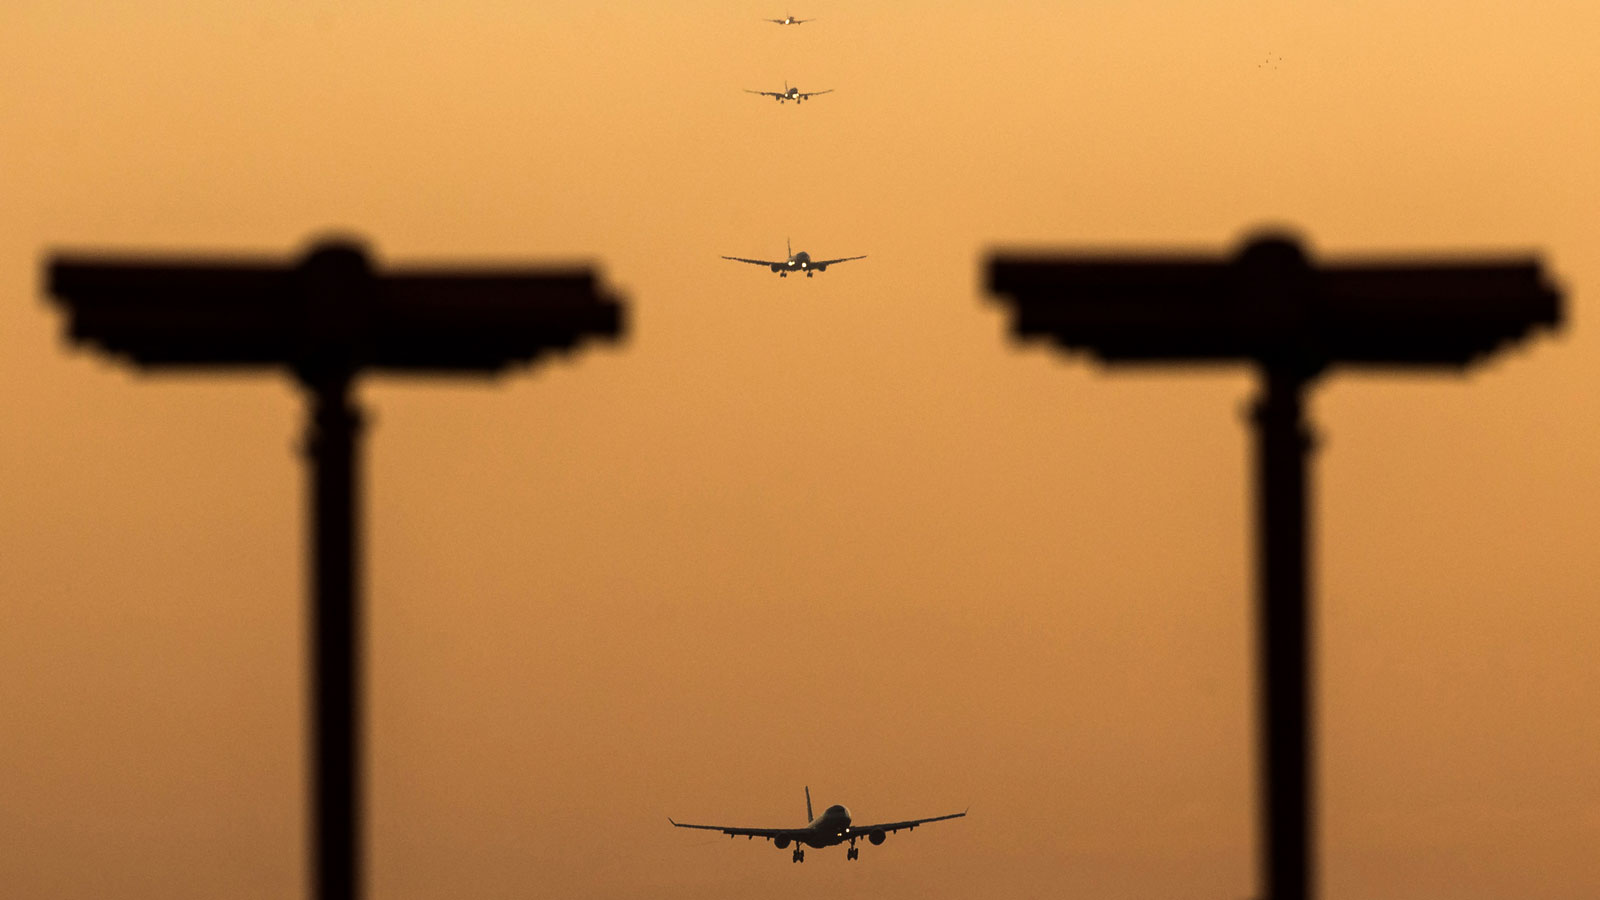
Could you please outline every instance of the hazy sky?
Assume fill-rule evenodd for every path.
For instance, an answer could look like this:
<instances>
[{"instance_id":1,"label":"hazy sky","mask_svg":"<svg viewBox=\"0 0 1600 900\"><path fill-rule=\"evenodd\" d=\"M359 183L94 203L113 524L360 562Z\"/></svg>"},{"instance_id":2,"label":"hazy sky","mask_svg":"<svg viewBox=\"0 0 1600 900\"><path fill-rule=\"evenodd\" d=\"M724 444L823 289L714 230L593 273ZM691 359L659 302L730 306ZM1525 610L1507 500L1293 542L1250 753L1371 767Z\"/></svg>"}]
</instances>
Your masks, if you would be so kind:
<instances>
[{"instance_id":1,"label":"hazy sky","mask_svg":"<svg viewBox=\"0 0 1600 900\"><path fill-rule=\"evenodd\" d=\"M596 260L634 311L629 341L485 384L370 380L360 392L374 419L367 455L371 896L1245 898L1255 877L1245 371L1114 373L1007 342L1002 312L979 292L983 256L996 246L1233 247L1250 226L1301 226L1313 251L1538 251L1567 292L1569 325L1465 377L1332 376L1314 395L1321 884L1328 898L1591 898L1600 894L1600 610L1600 332L1589 326L1600 269L1595 213L1600 195L1600 8L1590 0L1437 2L723 3L294 2L7 0L0 21L0 886L17 897L282 898L304 889L303 405L286 377L148 377L66 346L38 278L45 254L60 249L297 252L327 228L357 230L384 262ZM805 786L870 821L973 811L862 851L815 850L800 867L770 846L671 829L665 820L799 825ZM811 279L785 279L717 257L781 255L786 237L816 256L870 255ZM787 82L835 92L797 107L741 93ZM793 29L759 21L789 12L818 20Z\"/></svg>"}]
</instances>

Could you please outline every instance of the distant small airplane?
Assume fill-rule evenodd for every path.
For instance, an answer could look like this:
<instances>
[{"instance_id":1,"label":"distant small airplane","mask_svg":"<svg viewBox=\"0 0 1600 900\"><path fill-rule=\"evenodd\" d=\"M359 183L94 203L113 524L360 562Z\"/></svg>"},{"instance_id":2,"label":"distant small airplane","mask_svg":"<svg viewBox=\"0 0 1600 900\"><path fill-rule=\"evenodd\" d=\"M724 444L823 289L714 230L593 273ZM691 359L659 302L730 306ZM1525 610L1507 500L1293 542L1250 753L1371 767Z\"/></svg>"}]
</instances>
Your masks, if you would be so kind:
<instances>
[{"instance_id":1,"label":"distant small airplane","mask_svg":"<svg viewBox=\"0 0 1600 900\"><path fill-rule=\"evenodd\" d=\"M773 842L777 849L785 849L791 843L796 844L791 861L799 863L804 861L804 846L823 848L848 842L847 860L859 859L859 851L854 842L863 838L874 845L882 845L888 833L913 829L921 824L966 816L966 811L935 817L869 825L853 825L849 811L842 805L829 806L820 816L813 817L809 788L805 790L809 824L800 828L749 828L679 823L669 817L669 822L676 827L716 830L733 836L762 837Z\"/></svg>"},{"instance_id":2,"label":"distant small airplane","mask_svg":"<svg viewBox=\"0 0 1600 900\"><path fill-rule=\"evenodd\" d=\"M796 19L791 15L787 15L781 19L768 19L767 21L782 25L795 25L815 20L813 19Z\"/></svg>"},{"instance_id":3,"label":"distant small airplane","mask_svg":"<svg viewBox=\"0 0 1600 900\"><path fill-rule=\"evenodd\" d=\"M789 255L786 261L773 261L724 256L720 258L752 264L767 266L781 277L786 277L792 271L804 271L807 277L812 277L815 271L823 271L831 264L865 258L866 255L816 261L805 251L794 253L790 242L786 240L786 249Z\"/></svg>"},{"instance_id":4,"label":"distant small airplane","mask_svg":"<svg viewBox=\"0 0 1600 900\"><path fill-rule=\"evenodd\" d=\"M801 93L797 87L790 87L785 80L785 88L782 92L760 91L745 89L745 92L766 96L771 96L775 98L781 103L787 100L793 100L798 103L811 97L831 92L833 89Z\"/></svg>"}]
</instances>

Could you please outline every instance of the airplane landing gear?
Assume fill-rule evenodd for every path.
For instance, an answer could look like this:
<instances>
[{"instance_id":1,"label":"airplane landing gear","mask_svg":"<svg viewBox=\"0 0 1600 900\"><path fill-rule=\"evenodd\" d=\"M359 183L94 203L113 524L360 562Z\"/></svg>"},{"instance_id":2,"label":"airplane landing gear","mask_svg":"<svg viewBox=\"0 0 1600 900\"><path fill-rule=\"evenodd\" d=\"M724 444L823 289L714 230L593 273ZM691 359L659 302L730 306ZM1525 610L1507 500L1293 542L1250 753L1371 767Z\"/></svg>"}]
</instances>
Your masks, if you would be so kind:
<instances>
[{"instance_id":1,"label":"airplane landing gear","mask_svg":"<svg viewBox=\"0 0 1600 900\"><path fill-rule=\"evenodd\" d=\"M859 849L853 846L847 850L847 860L856 860L859 856Z\"/></svg>"},{"instance_id":2,"label":"airplane landing gear","mask_svg":"<svg viewBox=\"0 0 1600 900\"><path fill-rule=\"evenodd\" d=\"M785 271L780 271L779 273L780 277L785 278L786 278L788 273Z\"/></svg>"},{"instance_id":3,"label":"airplane landing gear","mask_svg":"<svg viewBox=\"0 0 1600 900\"><path fill-rule=\"evenodd\" d=\"M807 278L813 277L814 272L809 270L805 273Z\"/></svg>"},{"instance_id":4,"label":"airplane landing gear","mask_svg":"<svg viewBox=\"0 0 1600 900\"><path fill-rule=\"evenodd\" d=\"M804 851L797 847L793 852L792 861L796 863L802 863L804 860Z\"/></svg>"}]
</instances>

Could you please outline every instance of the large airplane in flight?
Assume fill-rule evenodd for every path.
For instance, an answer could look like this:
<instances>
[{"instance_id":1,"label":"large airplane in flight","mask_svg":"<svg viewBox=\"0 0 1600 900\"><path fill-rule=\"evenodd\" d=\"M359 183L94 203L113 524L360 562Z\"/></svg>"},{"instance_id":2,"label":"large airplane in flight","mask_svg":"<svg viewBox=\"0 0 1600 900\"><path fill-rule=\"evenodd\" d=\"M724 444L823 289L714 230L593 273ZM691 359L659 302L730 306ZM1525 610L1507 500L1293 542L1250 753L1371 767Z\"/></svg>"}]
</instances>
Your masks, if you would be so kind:
<instances>
[{"instance_id":1,"label":"large airplane in flight","mask_svg":"<svg viewBox=\"0 0 1600 900\"><path fill-rule=\"evenodd\" d=\"M813 21L813 19L796 19L791 15L787 15L781 19L768 19L767 21L782 25L793 25Z\"/></svg>"},{"instance_id":2,"label":"large airplane in flight","mask_svg":"<svg viewBox=\"0 0 1600 900\"><path fill-rule=\"evenodd\" d=\"M787 100L794 100L797 104L811 97L831 92L833 89L809 92L800 92L798 88L789 86L785 80L784 90L780 92L766 91L760 91L745 89L745 92L766 96L771 96L775 98L781 103Z\"/></svg>"},{"instance_id":3,"label":"large airplane in flight","mask_svg":"<svg viewBox=\"0 0 1600 900\"><path fill-rule=\"evenodd\" d=\"M781 277L786 277L792 271L804 271L807 277L812 277L815 271L825 271L826 267L832 264L864 258L866 255L816 261L805 251L794 253L791 245L786 240L786 248L789 255L786 261L773 261L724 256L720 258L752 264L767 266Z\"/></svg>"},{"instance_id":4,"label":"large airplane in flight","mask_svg":"<svg viewBox=\"0 0 1600 900\"><path fill-rule=\"evenodd\" d=\"M888 833L913 829L921 824L966 816L966 811L934 817L868 825L855 825L847 808L841 805L830 806L819 816L813 816L809 787L805 789L809 824L799 828L753 828L679 823L669 817L669 821L674 827L716 830L733 837L746 836L748 840L758 836L771 841L780 851L795 843L792 862L804 862L804 847L823 848L848 842L847 861L859 858L859 849L855 846L857 839L864 839L874 845L882 845Z\"/></svg>"}]
</instances>

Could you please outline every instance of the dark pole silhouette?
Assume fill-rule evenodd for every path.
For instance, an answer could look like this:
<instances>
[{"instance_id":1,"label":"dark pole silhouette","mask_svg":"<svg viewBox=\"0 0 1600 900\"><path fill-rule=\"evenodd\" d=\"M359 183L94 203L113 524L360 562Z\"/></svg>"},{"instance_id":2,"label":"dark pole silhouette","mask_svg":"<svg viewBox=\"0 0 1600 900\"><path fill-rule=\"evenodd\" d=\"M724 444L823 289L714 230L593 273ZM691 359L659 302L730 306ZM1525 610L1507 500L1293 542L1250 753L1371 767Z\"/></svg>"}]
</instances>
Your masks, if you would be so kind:
<instances>
[{"instance_id":1,"label":"dark pole silhouette","mask_svg":"<svg viewBox=\"0 0 1600 900\"><path fill-rule=\"evenodd\" d=\"M1303 415L1304 374L1267 370L1264 389L1252 412L1256 430L1257 576L1256 602L1259 741L1258 754L1262 787L1259 844L1263 851L1265 898L1309 898L1313 871L1312 792L1312 650L1309 594L1307 458L1314 439Z\"/></svg>"},{"instance_id":2,"label":"dark pole silhouette","mask_svg":"<svg viewBox=\"0 0 1600 900\"><path fill-rule=\"evenodd\" d=\"M361 701L364 652L358 577L360 565L359 534L360 485L357 475L357 455L363 417L350 400L351 372L299 373L312 402L304 450L311 468L312 564L311 654L312 660L312 756L315 761L310 792L315 813L313 846L318 898L358 898L364 859L360 812L364 807L364 784L360 774L364 712Z\"/></svg>"},{"instance_id":3,"label":"dark pole silhouette","mask_svg":"<svg viewBox=\"0 0 1600 900\"><path fill-rule=\"evenodd\" d=\"M993 256L988 262L988 288L1011 308L1014 338L1048 337L1064 351L1083 351L1106 363L1178 364L1252 362L1262 371L1262 391L1253 409L1257 460L1257 675L1258 679L1261 889L1266 900L1309 900L1315 879L1313 818L1311 637L1310 632L1307 461L1313 438L1303 413L1305 389L1330 365L1462 370L1539 326L1555 328L1561 317L1560 299L1534 259L1361 262L1313 267L1293 238L1268 234L1249 242L1232 260L1197 256Z\"/></svg>"},{"instance_id":4,"label":"dark pole silhouette","mask_svg":"<svg viewBox=\"0 0 1600 900\"><path fill-rule=\"evenodd\" d=\"M350 395L364 370L431 375L460 373L490 376L590 338L615 339L624 331L622 304L597 289L595 274L589 269L402 270L375 275L361 246L350 242L321 243L298 263L57 257L48 266L48 289L69 314L71 339L129 359L140 369L280 367L289 369L307 391L311 406L304 451L311 468L311 776L313 896L321 900L354 900L362 894L362 652L358 452L363 417Z\"/></svg>"}]
</instances>

